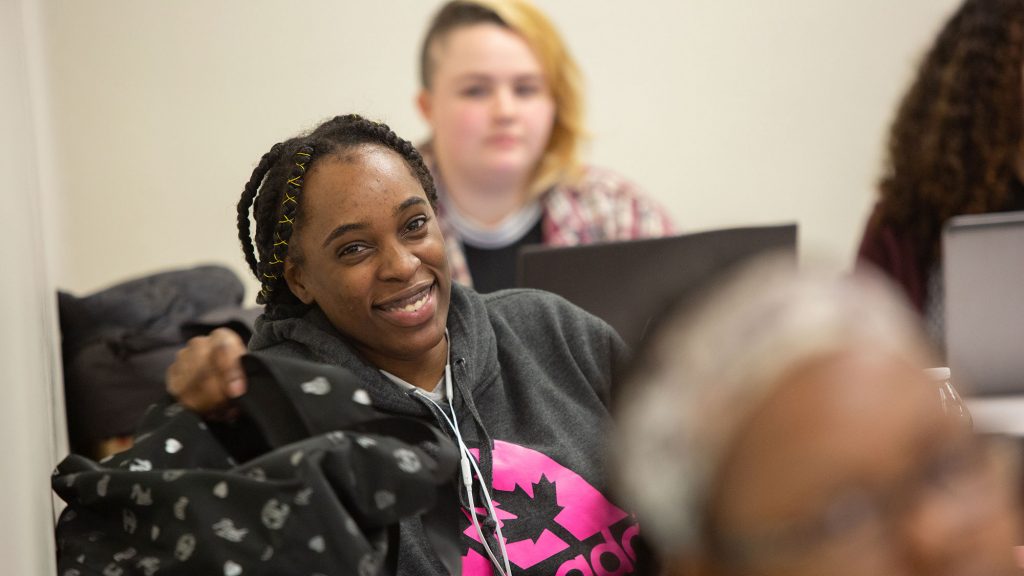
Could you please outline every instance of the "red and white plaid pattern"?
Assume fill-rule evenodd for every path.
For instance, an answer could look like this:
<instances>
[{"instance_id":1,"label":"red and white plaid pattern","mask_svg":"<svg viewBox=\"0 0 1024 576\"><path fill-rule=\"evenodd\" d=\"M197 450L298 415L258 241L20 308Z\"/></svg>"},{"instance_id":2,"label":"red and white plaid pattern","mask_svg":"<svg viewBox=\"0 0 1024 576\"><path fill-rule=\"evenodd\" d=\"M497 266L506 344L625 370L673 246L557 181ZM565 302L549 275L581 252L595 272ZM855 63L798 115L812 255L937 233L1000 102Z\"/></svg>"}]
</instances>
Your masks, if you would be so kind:
<instances>
[{"instance_id":1,"label":"red and white plaid pattern","mask_svg":"<svg viewBox=\"0 0 1024 576\"><path fill-rule=\"evenodd\" d=\"M618 241L666 236L674 234L674 226L666 211L657 203L643 194L633 183L609 170L587 166L582 177L574 184L558 184L543 194L540 199L543 207L543 244L551 246L567 246L607 241ZM453 281L472 287L472 281L459 235L446 221L442 209L438 207L438 220L446 241L447 256ZM421 149L424 159L434 173L435 180L440 181L436 167L427 150Z\"/></svg>"}]
</instances>

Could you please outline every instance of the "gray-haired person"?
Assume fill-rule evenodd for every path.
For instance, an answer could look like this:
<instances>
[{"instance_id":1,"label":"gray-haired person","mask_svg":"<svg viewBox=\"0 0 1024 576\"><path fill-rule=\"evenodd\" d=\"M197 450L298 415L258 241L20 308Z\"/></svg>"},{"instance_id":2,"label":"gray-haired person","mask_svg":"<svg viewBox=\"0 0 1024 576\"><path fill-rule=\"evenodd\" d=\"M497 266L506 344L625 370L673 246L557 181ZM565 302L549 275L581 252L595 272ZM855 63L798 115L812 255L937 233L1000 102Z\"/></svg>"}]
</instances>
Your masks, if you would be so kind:
<instances>
[{"instance_id":1,"label":"gray-haired person","mask_svg":"<svg viewBox=\"0 0 1024 576\"><path fill-rule=\"evenodd\" d=\"M1015 566L1013 546L1021 541L1008 452L972 433L959 418L943 413L935 386L921 370L935 362L909 309L875 278L816 276L761 262L718 287L700 306L682 310L669 317L640 358L640 368L628 379L622 407L618 446L621 487L639 514L644 533L661 555L667 574L714 576L729 574L863 576L933 575L996 576L1022 573Z\"/></svg>"}]
</instances>

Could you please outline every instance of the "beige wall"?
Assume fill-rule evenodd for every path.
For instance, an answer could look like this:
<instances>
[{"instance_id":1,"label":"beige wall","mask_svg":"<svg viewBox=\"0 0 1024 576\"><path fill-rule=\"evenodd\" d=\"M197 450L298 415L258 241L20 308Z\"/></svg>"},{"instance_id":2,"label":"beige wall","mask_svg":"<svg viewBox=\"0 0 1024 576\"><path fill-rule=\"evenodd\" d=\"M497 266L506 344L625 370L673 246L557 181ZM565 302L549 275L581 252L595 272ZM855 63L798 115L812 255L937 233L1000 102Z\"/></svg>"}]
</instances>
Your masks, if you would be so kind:
<instances>
[{"instance_id":1,"label":"beige wall","mask_svg":"<svg viewBox=\"0 0 1024 576\"><path fill-rule=\"evenodd\" d=\"M31 3L24 0L0 0L0 172L5 176L0 191L0 226L4 239L0 244L0 261L4 266L0 288L0 382L4 393L0 407L0 510L4 511L0 529L0 574L36 575L54 574L53 505L50 489L50 472L64 451L61 395L55 383L60 382L58 338L56 332L52 286L48 277L47 230L53 229L45 212L48 176L44 175L39 160L48 143L44 113L46 100L35 14Z\"/></svg>"},{"instance_id":2,"label":"beige wall","mask_svg":"<svg viewBox=\"0 0 1024 576\"><path fill-rule=\"evenodd\" d=\"M170 266L209 261L225 262L244 272L233 223L235 201L256 160L271 144L330 115L354 111L384 119L405 137L420 138L426 133L414 110L415 62L423 26L439 2L418 0L360 1L151 0L42 0L58 139L51 161L61 176L58 282L69 290L88 291L129 276ZM885 128L915 63L954 0L789 0L783 4L753 0L654 0L631 2L552 0L542 3L568 39L588 78L593 143L590 157L633 178L671 209L684 231L760 222L799 221L803 251L830 255L845 264L852 257L880 165Z\"/></svg>"}]
</instances>

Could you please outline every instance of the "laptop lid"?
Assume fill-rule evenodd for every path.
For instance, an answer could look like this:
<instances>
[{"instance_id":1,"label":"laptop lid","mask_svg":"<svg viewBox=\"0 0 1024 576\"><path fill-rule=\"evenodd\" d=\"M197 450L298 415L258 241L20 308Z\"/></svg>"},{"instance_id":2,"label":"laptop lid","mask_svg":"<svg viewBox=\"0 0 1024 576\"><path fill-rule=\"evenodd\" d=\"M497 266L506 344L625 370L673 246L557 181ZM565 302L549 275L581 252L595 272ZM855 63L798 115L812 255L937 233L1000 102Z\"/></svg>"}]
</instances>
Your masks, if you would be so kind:
<instances>
[{"instance_id":1,"label":"laptop lid","mask_svg":"<svg viewBox=\"0 0 1024 576\"><path fill-rule=\"evenodd\" d=\"M787 252L796 255L797 224L723 229L671 237L566 247L529 246L522 249L519 257L518 286L547 290L560 295L609 323L629 345L635 348L645 334L653 319L670 304L682 298L692 297L708 282L750 257L768 252Z\"/></svg>"},{"instance_id":2,"label":"laptop lid","mask_svg":"<svg viewBox=\"0 0 1024 576\"><path fill-rule=\"evenodd\" d=\"M954 383L963 383L968 390L976 394L995 394L1024 393L1024 211L958 216L949 220L943 231L943 265L945 345Z\"/></svg>"}]
</instances>

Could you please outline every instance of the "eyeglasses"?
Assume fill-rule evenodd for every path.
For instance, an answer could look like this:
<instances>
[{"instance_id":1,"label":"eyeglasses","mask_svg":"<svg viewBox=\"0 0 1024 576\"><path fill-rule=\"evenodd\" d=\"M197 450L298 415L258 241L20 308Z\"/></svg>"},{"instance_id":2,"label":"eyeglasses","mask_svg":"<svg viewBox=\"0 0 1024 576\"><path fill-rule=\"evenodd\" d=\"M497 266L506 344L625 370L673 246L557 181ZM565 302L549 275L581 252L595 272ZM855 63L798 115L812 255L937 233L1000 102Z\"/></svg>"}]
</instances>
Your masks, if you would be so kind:
<instances>
[{"instance_id":1,"label":"eyeglasses","mask_svg":"<svg viewBox=\"0 0 1024 576\"><path fill-rule=\"evenodd\" d=\"M1016 471L1018 449L1009 440L965 434L961 440L944 444L923 459L913 472L884 490L863 487L846 489L815 514L802 519L740 536L725 535L711 531L709 539L716 558L730 565L746 567L771 563L829 566L857 565L859 558L874 550L891 545L893 532L906 521L908 513L925 509L940 510L955 520L957 529L965 532L980 525L1002 511L1010 485L1008 481Z\"/></svg>"}]
</instances>

